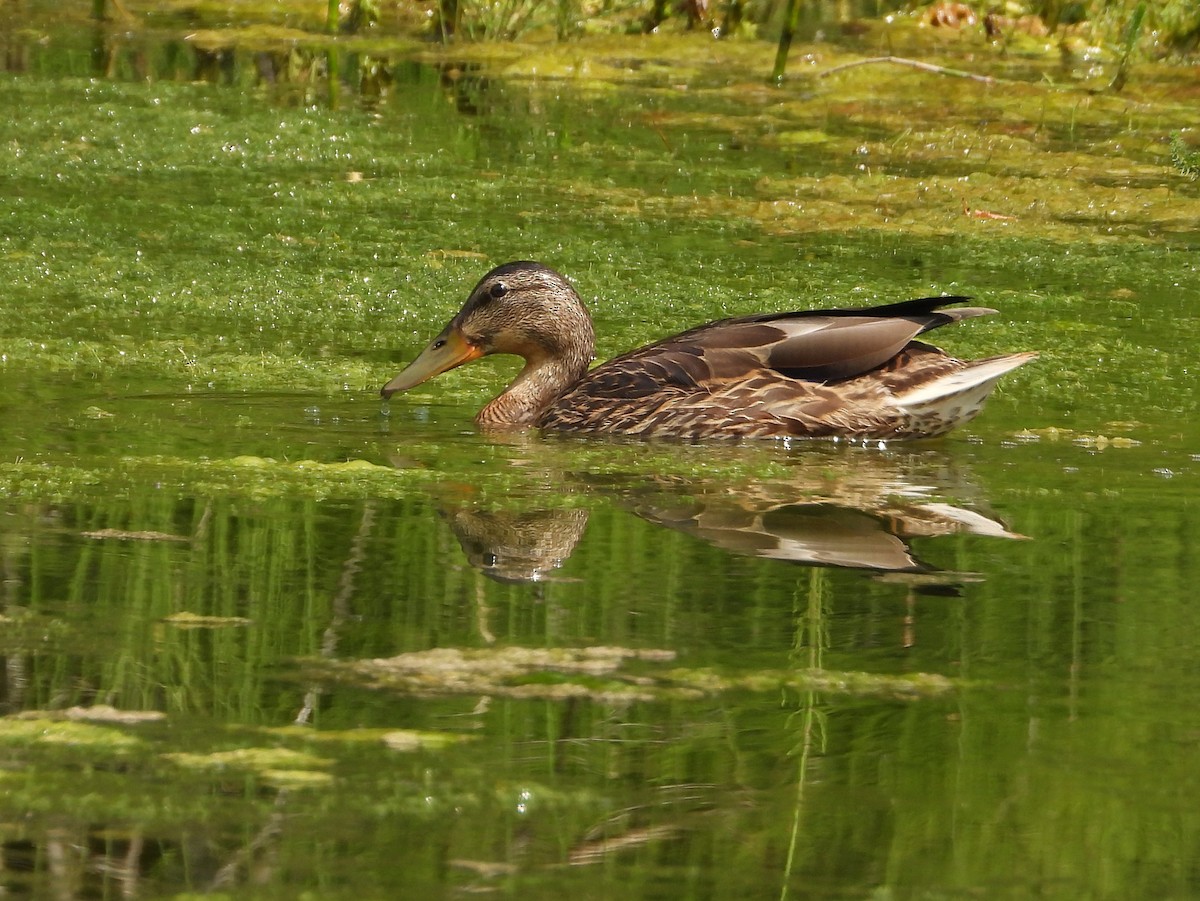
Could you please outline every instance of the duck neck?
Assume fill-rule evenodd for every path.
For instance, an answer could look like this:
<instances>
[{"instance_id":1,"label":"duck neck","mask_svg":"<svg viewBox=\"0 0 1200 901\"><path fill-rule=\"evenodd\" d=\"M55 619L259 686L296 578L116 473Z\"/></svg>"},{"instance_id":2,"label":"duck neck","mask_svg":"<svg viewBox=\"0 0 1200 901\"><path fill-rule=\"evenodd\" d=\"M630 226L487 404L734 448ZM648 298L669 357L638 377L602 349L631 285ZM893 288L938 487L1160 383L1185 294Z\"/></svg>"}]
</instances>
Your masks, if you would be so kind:
<instances>
[{"instance_id":1,"label":"duck neck","mask_svg":"<svg viewBox=\"0 0 1200 901\"><path fill-rule=\"evenodd\" d=\"M525 366L509 386L478 413L475 420L480 426L503 427L521 427L535 424L542 412L552 405L564 391L577 382L586 372L591 359L591 345L584 351L567 356L546 354L526 357Z\"/></svg>"}]
</instances>

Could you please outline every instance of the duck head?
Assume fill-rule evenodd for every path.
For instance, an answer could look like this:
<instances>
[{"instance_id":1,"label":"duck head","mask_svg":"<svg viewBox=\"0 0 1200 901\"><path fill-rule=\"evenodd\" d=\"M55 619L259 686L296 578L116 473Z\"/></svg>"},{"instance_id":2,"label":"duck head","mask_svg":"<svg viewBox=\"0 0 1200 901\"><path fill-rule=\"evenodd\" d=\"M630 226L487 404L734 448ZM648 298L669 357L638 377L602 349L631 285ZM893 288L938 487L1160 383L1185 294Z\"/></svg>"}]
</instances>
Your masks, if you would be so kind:
<instances>
[{"instance_id":1,"label":"duck head","mask_svg":"<svg viewBox=\"0 0 1200 901\"><path fill-rule=\"evenodd\" d=\"M548 367L560 369L569 380L581 377L592 357L595 339L591 320L576 291L562 275L539 263L522 261L505 264L487 273L474 288L464 306L435 339L406 368L380 389L384 398L412 388L437 375L471 361L492 354L515 354L527 360L522 375Z\"/></svg>"}]
</instances>

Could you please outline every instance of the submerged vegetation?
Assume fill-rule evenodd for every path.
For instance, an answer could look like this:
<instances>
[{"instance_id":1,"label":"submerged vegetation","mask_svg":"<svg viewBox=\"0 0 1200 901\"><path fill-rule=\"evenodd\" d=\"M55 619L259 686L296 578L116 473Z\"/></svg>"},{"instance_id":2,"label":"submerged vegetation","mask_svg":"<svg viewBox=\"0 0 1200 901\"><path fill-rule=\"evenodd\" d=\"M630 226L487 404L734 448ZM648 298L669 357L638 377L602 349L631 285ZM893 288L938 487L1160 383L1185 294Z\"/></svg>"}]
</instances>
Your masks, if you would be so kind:
<instances>
[{"instance_id":1,"label":"submerged vegetation","mask_svg":"<svg viewBox=\"0 0 1200 901\"><path fill-rule=\"evenodd\" d=\"M441 649L367 661L308 661L306 671L323 677L419 697L466 694L532 699L589 699L607 703L698 698L738 691L777 692L785 688L797 691L914 699L935 697L952 691L952 681L938 674L907 674L893 677L866 673L832 672L824 669L768 671L730 677L710 670L670 669L656 674L643 668L629 674L622 671L627 661L673 662L675 653L667 650L596 647L579 649L508 647L464 652L456 649Z\"/></svg>"}]
</instances>

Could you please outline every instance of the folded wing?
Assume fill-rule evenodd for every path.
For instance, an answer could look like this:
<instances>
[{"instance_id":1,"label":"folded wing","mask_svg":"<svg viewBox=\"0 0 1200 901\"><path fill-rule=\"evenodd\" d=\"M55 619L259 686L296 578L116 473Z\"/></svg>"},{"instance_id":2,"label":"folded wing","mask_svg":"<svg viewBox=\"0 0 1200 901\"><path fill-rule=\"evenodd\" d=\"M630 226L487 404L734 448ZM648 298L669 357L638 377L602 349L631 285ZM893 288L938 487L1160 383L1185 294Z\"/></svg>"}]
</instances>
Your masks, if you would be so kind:
<instances>
[{"instance_id":1,"label":"folded wing","mask_svg":"<svg viewBox=\"0 0 1200 901\"><path fill-rule=\"evenodd\" d=\"M858 310L830 310L761 315L724 320L707 324L617 358L591 372L587 381L589 395L636 397L672 391L695 390L709 384L743 377L757 370L773 370L788 377L821 383L848 379L879 367L895 356L918 335L939 326L995 312L988 308L968 307L942 311L939 307L968 299L963 297L945 296Z\"/></svg>"}]
</instances>

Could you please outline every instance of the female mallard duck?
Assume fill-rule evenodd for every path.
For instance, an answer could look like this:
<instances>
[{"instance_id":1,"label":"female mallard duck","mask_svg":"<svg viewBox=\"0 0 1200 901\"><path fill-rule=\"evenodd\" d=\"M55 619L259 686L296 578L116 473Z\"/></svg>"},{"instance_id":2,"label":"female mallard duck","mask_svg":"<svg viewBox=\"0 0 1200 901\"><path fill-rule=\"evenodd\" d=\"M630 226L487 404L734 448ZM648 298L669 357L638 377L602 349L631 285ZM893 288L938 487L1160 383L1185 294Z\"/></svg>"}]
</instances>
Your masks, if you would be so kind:
<instances>
[{"instance_id":1,"label":"female mallard duck","mask_svg":"<svg viewBox=\"0 0 1200 901\"><path fill-rule=\"evenodd\" d=\"M535 427L573 432L685 438L794 436L860 439L922 438L941 435L976 416L1000 376L1036 357L1028 352L963 362L913 338L938 326L996 311L982 308L937 309L968 298L953 296L921 299L872 308L752 315L709 323L622 355L589 372L594 346L593 323L575 290L562 275L536 262L513 262L496 268L482 278L459 313L407 368L382 387L383 398L407 390L438 374L485 355L503 353L524 357L525 365L512 384L478 413L476 423L486 427Z\"/></svg>"}]
</instances>

